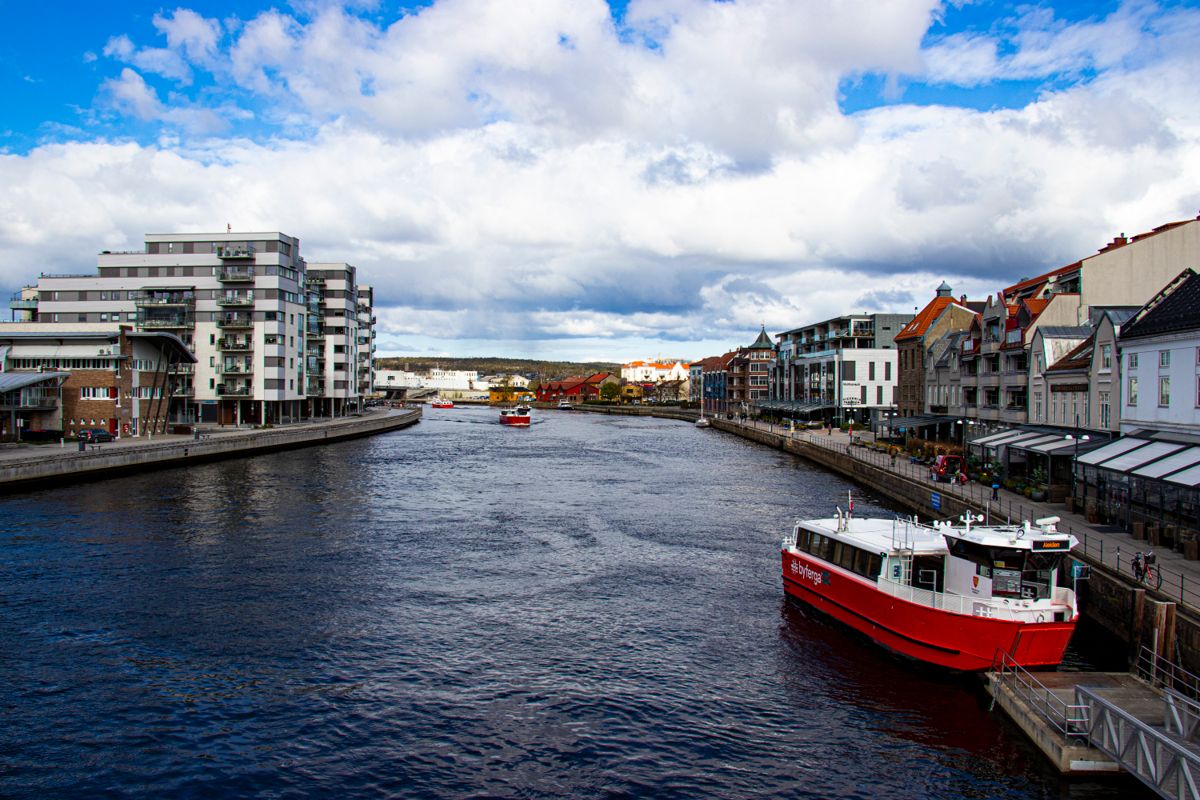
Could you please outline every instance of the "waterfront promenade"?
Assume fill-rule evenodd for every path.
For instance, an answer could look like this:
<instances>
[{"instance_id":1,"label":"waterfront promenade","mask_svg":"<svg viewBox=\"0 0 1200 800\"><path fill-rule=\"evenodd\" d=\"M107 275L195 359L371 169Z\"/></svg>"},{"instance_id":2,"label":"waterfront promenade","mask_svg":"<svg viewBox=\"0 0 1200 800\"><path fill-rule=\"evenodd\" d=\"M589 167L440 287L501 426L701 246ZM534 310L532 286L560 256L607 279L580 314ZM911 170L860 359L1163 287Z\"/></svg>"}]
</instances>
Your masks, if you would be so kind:
<instances>
[{"instance_id":1,"label":"waterfront promenade","mask_svg":"<svg viewBox=\"0 0 1200 800\"><path fill-rule=\"evenodd\" d=\"M186 435L172 434L127 438L108 443L88 445L82 451L77 443L8 446L0 449L0 491L32 486L106 477L147 469L176 466L324 444L388 432L409 426L420 421L421 409L380 409L353 416L316 420L267 428L241 428L234 426L200 426L198 434Z\"/></svg>"},{"instance_id":2,"label":"waterfront promenade","mask_svg":"<svg viewBox=\"0 0 1200 800\"><path fill-rule=\"evenodd\" d=\"M1065 505L1034 501L1000 487L997 492L998 500L992 500L992 488L976 483L958 484L935 482L930 479L928 465L911 463L906 455L891 456L868 447L855 445L855 440L868 443L873 439L871 433L816 430L790 431L788 426L764 422L716 420L717 427L735 433L742 428L802 442L867 463L906 482L927 485L929 493L961 500L984 514L990 522L1009 521L1016 523L1054 516L1059 517L1058 529L1078 537L1080 544L1076 552L1087 556L1090 561L1134 582L1131 565L1134 553L1155 550L1163 576L1163 585L1157 593L1159 598L1177 603L1194 613L1200 612L1200 562L1187 560L1183 555L1169 548L1155 548L1147 541L1137 539L1122 527L1089 523L1083 515L1066 511Z\"/></svg>"}]
</instances>

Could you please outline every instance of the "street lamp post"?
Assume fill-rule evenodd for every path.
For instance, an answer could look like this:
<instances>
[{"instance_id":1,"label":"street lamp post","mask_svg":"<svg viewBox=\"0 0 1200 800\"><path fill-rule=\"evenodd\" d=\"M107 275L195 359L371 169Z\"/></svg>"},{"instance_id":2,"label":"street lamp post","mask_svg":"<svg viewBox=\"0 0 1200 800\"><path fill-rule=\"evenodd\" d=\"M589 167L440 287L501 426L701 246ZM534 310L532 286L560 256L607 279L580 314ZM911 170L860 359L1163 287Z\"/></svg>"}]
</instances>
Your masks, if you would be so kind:
<instances>
[{"instance_id":1,"label":"street lamp post","mask_svg":"<svg viewBox=\"0 0 1200 800\"><path fill-rule=\"evenodd\" d=\"M1087 441L1091 438L1087 435L1074 435L1068 434L1064 437L1069 440L1074 440L1074 449L1072 463L1072 495L1073 501L1078 502L1077 491L1078 482L1077 478L1078 466L1078 450L1080 441Z\"/></svg>"},{"instance_id":2,"label":"street lamp post","mask_svg":"<svg viewBox=\"0 0 1200 800\"><path fill-rule=\"evenodd\" d=\"M966 420L962 419L958 419L955 424L959 426L960 440L960 446L964 460L966 456L965 440Z\"/></svg>"}]
</instances>

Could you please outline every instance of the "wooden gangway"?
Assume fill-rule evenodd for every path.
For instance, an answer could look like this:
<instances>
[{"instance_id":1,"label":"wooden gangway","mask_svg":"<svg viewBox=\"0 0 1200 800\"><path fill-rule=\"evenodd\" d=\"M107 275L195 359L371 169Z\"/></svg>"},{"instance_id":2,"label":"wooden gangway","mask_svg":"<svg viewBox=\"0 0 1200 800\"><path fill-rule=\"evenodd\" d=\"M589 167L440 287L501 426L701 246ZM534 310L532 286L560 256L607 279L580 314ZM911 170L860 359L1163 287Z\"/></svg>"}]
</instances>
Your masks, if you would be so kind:
<instances>
[{"instance_id":1,"label":"wooden gangway","mask_svg":"<svg viewBox=\"0 0 1200 800\"><path fill-rule=\"evenodd\" d=\"M1145 647L1130 673L1062 672L1030 673L1014 663L1005 653L998 656L996 668L986 676L994 705L1000 705L1065 775L1127 771L1165 799L1200 800L1200 679Z\"/></svg>"}]
</instances>

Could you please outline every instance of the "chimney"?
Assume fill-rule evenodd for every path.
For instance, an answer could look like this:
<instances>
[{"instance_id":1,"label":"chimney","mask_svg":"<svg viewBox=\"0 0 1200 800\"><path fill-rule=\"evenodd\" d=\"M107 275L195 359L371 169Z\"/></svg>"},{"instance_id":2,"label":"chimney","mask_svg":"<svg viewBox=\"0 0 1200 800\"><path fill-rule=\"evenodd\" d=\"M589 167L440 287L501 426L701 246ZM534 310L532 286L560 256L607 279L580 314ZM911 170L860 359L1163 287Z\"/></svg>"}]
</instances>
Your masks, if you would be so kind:
<instances>
[{"instance_id":1,"label":"chimney","mask_svg":"<svg viewBox=\"0 0 1200 800\"><path fill-rule=\"evenodd\" d=\"M1121 247L1127 244L1128 240L1124 232L1115 237L1112 242L1105 245L1105 247L1101 248L1098 252L1104 252Z\"/></svg>"},{"instance_id":2,"label":"chimney","mask_svg":"<svg viewBox=\"0 0 1200 800\"><path fill-rule=\"evenodd\" d=\"M960 296L960 304L964 306L966 306L967 302L967 296L968 295L964 294Z\"/></svg>"}]
</instances>

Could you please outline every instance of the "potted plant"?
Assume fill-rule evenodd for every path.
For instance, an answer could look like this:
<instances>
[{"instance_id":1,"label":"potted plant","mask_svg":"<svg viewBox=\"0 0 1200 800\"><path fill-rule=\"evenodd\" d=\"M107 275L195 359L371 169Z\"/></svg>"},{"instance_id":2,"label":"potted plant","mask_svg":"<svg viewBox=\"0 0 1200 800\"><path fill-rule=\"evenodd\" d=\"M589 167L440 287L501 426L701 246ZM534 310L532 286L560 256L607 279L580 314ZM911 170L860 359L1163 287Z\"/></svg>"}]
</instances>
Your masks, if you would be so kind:
<instances>
[{"instance_id":1,"label":"potted plant","mask_svg":"<svg viewBox=\"0 0 1200 800\"><path fill-rule=\"evenodd\" d=\"M1030 478L1032 483L1030 492L1027 496L1032 500L1036 502L1043 502L1046 498L1046 489L1047 477L1046 472L1038 466L1031 474Z\"/></svg>"}]
</instances>

